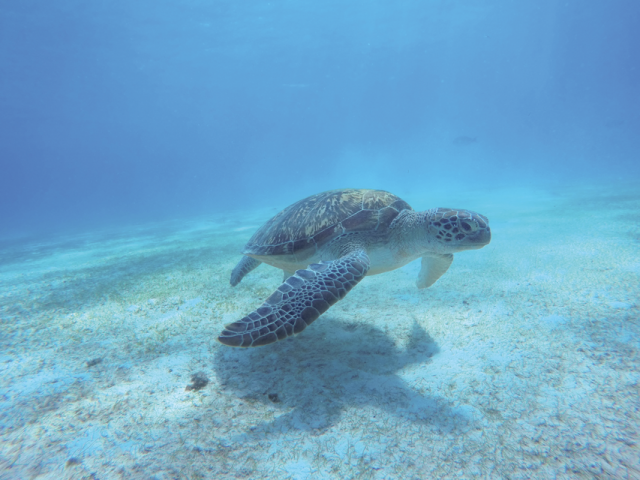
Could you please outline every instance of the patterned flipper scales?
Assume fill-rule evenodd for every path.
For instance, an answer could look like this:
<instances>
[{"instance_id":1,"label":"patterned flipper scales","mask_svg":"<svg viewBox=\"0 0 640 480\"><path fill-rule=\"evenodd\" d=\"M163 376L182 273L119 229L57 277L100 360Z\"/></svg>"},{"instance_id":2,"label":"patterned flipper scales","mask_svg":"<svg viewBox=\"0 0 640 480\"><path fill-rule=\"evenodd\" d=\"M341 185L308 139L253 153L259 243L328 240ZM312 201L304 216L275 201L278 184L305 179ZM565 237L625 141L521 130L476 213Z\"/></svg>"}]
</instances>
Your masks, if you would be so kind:
<instances>
[{"instance_id":1,"label":"patterned flipper scales","mask_svg":"<svg viewBox=\"0 0 640 480\"><path fill-rule=\"evenodd\" d=\"M369 268L369 259L364 250L356 250L336 260L309 265L306 269L298 270L290 277L256 310L240 320L226 326L218 339L224 345L239 347L252 347L266 345L299 333L348 293L366 274Z\"/></svg>"}]
</instances>

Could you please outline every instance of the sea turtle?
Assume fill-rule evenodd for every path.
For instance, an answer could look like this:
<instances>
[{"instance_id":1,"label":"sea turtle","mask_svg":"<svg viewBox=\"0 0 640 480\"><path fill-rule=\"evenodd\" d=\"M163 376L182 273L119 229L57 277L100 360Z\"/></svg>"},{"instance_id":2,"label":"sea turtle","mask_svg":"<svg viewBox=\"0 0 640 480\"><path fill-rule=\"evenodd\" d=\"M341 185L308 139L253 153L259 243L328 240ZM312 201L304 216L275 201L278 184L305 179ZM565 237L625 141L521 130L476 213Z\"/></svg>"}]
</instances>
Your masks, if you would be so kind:
<instances>
[{"instance_id":1,"label":"sea turtle","mask_svg":"<svg viewBox=\"0 0 640 480\"><path fill-rule=\"evenodd\" d=\"M260 228L246 244L243 257L232 271L230 281L232 286L237 285L245 275L263 262L284 270L284 281L260 307L245 317L226 326L217 340L228 346L251 347L266 345L299 333L345 295L367 275L373 275L397 269L422 256L422 266L417 281L418 288L429 287L444 274L452 262L454 252L481 248L490 242L491 234L486 216L466 210L438 208L416 213L406 201L386 191L362 189L340 189L323 192L301 200L284 209Z\"/></svg>"}]
</instances>

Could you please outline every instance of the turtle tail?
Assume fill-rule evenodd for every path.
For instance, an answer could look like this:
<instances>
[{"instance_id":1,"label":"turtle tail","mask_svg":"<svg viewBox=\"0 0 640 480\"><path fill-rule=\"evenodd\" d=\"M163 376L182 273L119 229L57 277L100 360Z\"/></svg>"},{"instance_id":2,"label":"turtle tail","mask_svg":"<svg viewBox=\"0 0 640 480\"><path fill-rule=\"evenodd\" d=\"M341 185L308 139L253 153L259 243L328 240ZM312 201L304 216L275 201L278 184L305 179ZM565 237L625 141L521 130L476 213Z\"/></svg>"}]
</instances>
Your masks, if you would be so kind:
<instances>
[{"instance_id":1,"label":"turtle tail","mask_svg":"<svg viewBox=\"0 0 640 480\"><path fill-rule=\"evenodd\" d=\"M252 347L266 345L299 333L348 293L368 272L370 263L369 258L364 250L359 249L333 261L329 261L311 265L305 269L297 271L290 277L256 310L240 320L226 326L218 339L224 345L239 347Z\"/></svg>"}]
</instances>

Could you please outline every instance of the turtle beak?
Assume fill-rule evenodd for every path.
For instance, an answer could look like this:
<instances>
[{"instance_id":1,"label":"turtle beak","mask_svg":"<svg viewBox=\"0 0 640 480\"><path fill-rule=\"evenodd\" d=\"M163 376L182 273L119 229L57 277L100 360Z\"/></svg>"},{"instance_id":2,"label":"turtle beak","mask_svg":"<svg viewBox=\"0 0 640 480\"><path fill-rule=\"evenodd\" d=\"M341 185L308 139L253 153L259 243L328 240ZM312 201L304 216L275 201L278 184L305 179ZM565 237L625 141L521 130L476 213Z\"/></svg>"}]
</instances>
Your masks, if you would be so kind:
<instances>
[{"instance_id":1,"label":"turtle beak","mask_svg":"<svg viewBox=\"0 0 640 480\"><path fill-rule=\"evenodd\" d=\"M491 231L489 227L487 227L478 231L474 236L474 237L469 239L469 243L473 245L471 248L474 249L479 249L489 244L491 240Z\"/></svg>"}]
</instances>

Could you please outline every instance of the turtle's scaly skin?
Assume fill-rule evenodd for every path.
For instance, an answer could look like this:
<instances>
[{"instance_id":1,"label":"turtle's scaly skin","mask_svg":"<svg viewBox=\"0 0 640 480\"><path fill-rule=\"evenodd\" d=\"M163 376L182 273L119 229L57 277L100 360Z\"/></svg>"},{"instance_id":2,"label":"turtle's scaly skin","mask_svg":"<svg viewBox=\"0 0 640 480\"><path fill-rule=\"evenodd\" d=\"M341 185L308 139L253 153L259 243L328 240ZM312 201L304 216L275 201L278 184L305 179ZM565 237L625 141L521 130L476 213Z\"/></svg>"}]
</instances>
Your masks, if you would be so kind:
<instances>
[{"instance_id":1,"label":"turtle's scaly skin","mask_svg":"<svg viewBox=\"0 0 640 480\"><path fill-rule=\"evenodd\" d=\"M269 344L301 332L331 306L343 298L366 274L369 267L369 259L363 251L357 251L335 261L312 264L306 269L298 271L290 277L256 310L239 321L226 326L219 339L222 343L230 346L249 347Z\"/></svg>"},{"instance_id":2,"label":"turtle's scaly skin","mask_svg":"<svg viewBox=\"0 0 640 480\"><path fill-rule=\"evenodd\" d=\"M352 289L365 276L394 270L422 256L422 267L417 280L418 289L429 287L445 273L453 261L453 252L481 248L490 242L491 234L486 217L466 210L440 208L416 213L405 201L390 193L378 190L343 189L324 192L304 199L283 210L257 231L246 245L243 258L233 270L230 281L231 285L236 286L244 276L263 262L282 269L286 280L259 308L247 316L226 326L218 340L225 345L243 347L266 345L300 332Z\"/></svg>"}]
</instances>

